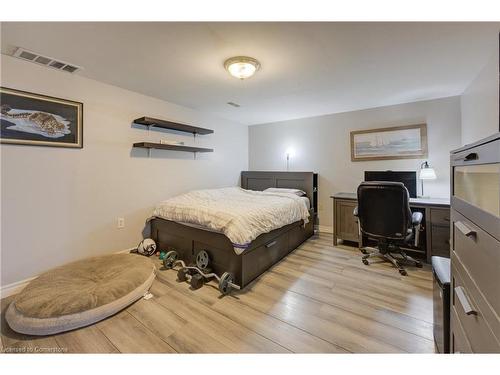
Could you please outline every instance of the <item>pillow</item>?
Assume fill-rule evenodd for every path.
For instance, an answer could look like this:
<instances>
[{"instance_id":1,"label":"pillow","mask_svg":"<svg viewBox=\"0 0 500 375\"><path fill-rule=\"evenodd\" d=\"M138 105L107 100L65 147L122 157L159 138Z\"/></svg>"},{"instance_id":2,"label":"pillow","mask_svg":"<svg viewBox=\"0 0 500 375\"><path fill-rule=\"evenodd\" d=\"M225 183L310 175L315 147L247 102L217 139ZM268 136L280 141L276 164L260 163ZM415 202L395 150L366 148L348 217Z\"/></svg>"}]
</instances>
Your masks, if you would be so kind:
<instances>
[{"instance_id":1,"label":"pillow","mask_svg":"<svg viewBox=\"0 0 500 375\"><path fill-rule=\"evenodd\" d=\"M278 193L285 193L294 194L298 196L304 196L308 195L303 191L299 189L283 188L268 188L264 190L265 192Z\"/></svg>"}]
</instances>

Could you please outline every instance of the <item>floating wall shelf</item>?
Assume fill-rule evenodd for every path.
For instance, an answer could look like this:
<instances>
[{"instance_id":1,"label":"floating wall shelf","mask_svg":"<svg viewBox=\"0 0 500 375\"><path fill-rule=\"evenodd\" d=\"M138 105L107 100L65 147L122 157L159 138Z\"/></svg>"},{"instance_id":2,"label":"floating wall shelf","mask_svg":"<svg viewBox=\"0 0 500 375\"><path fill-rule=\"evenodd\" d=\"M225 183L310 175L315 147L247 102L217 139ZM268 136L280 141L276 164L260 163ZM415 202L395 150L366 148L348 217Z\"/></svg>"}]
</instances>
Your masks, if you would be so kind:
<instances>
[{"instance_id":1,"label":"floating wall shelf","mask_svg":"<svg viewBox=\"0 0 500 375\"><path fill-rule=\"evenodd\" d=\"M152 126L162 128L184 132L191 133L194 135L198 134L203 135L214 133L213 130L189 125L170 121L166 120L157 119L145 116L134 120L134 123L147 126L152 128Z\"/></svg>"},{"instance_id":2,"label":"floating wall shelf","mask_svg":"<svg viewBox=\"0 0 500 375\"><path fill-rule=\"evenodd\" d=\"M134 120L134 123L147 126L148 128L155 127L179 131L193 134L194 138L197 135L204 135L214 133L214 131L210 129L202 128L180 123L148 117L145 116ZM148 155L151 156L151 149L157 149L177 151L192 152L195 158L198 152L213 152L213 149L181 145L166 144L150 142L133 143L133 147L148 149Z\"/></svg>"},{"instance_id":3,"label":"floating wall shelf","mask_svg":"<svg viewBox=\"0 0 500 375\"><path fill-rule=\"evenodd\" d=\"M196 147L180 145L176 145L164 144L148 142L140 142L138 143L134 143L133 146L134 147L152 149L158 149L178 151L193 152L193 153L202 152L213 152L213 149Z\"/></svg>"}]
</instances>

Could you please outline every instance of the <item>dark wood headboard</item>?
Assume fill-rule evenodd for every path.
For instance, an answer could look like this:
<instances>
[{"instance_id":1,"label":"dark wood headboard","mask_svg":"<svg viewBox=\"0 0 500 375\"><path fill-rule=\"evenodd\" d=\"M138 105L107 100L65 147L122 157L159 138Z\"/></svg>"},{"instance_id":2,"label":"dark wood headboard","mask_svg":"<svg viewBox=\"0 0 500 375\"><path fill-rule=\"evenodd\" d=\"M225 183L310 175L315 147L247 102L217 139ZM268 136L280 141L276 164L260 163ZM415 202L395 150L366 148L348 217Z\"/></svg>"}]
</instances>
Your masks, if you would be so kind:
<instances>
[{"instance_id":1,"label":"dark wood headboard","mask_svg":"<svg viewBox=\"0 0 500 375\"><path fill-rule=\"evenodd\" d=\"M299 189L305 191L311 202L314 212L317 213L317 205L318 177L317 173L311 172L298 172L266 171L241 171L241 187L244 189L262 191L270 187L281 188L290 188Z\"/></svg>"}]
</instances>

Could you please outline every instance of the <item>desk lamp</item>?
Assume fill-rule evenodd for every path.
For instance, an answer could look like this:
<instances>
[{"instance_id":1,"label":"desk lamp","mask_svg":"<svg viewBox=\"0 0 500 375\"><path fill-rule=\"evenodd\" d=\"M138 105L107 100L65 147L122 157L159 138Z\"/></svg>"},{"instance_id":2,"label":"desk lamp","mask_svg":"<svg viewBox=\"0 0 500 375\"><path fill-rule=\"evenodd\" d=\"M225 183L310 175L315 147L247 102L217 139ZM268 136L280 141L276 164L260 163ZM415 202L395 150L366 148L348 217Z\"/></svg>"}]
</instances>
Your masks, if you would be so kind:
<instances>
[{"instance_id":1,"label":"desk lamp","mask_svg":"<svg viewBox=\"0 0 500 375\"><path fill-rule=\"evenodd\" d=\"M427 161L426 161L421 164L419 177L421 181L421 185L422 197L424 197L424 180L433 180L437 178L436 174L434 169L430 167Z\"/></svg>"}]
</instances>

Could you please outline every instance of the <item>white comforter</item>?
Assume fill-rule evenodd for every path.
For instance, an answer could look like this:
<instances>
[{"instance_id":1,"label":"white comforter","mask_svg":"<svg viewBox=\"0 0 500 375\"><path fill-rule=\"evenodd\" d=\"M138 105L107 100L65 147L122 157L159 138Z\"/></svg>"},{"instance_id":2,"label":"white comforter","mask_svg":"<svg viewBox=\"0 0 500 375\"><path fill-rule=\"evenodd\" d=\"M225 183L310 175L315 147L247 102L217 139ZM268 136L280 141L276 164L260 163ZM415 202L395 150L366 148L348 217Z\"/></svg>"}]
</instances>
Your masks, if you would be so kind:
<instances>
[{"instance_id":1,"label":"white comforter","mask_svg":"<svg viewBox=\"0 0 500 375\"><path fill-rule=\"evenodd\" d=\"M237 254L241 254L249 245L252 241L260 235L300 220L308 221L309 214L307 200L290 193L275 193L245 190L238 187L194 191L171 198L160 203L155 209L153 215L168 220L198 225L225 234L231 241Z\"/></svg>"}]
</instances>

